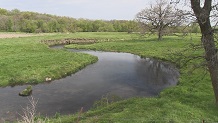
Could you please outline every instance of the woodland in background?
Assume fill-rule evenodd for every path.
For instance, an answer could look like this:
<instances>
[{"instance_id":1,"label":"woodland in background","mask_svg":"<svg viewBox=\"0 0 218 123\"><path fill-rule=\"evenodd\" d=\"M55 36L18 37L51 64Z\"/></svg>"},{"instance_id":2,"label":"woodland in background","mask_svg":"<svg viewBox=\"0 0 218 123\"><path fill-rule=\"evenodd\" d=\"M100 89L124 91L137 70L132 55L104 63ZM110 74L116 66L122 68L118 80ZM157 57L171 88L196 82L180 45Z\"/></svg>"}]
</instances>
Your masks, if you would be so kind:
<instances>
[{"instance_id":1,"label":"woodland in background","mask_svg":"<svg viewBox=\"0 0 218 123\"><path fill-rule=\"evenodd\" d=\"M10 11L5 9L0 8L0 31L5 32L17 32L38 33L43 33L64 32L128 32L139 31L138 23L134 21L124 20L114 20L108 21L104 20L100 20L78 19L68 17L64 17L46 14L42 14L34 12L21 12L20 10L16 9Z\"/></svg>"},{"instance_id":2,"label":"woodland in background","mask_svg":"<svg viewBox=\"0 0 218 123\"><path fill-rule=\"evenodd\" d=\"M23 12L17 9L9 10L4 9L0 8L0 31L3 32L16 32L37 33L43 33L64 32L117 32L149 32L149 30L144 29L137 21L131 20L96 20L82 19L84 18L78 19L74 19L76 18L58 16L46 14L42 14L34 12ZM198 33L200 32L199 27L197 24L193 24L190 26L170 27L166 30L165 34L174 33L189 32Z\"/></svg>"}]
</instances>

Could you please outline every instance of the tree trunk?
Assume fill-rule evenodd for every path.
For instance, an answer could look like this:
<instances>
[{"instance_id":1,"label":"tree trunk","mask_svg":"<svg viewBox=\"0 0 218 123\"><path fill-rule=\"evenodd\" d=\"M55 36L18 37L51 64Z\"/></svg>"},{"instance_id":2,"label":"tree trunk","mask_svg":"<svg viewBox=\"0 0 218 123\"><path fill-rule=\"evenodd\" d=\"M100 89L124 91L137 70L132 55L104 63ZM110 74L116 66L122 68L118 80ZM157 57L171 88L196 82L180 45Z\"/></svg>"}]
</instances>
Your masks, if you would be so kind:
<instances>
[{"instance_id":1,"label":"tree trunk","mask_svg":"<svg viewBox=\"0 0 218 123\"><path fill-rule=\"evenodd\" d=\"M207 64L211 79L214 92L217 105L218 103L218 65L217 52L216 47L214 42L214 38L211 26L210 27L204 26L206 27L201 29L207 31L203 31L202 38L201 40L205 50L205 57L207 61Z\"/></svg>"},{"instance_id":2,"label":"tree trunk","mask_svg":"<svg viewBox=\"0 0 218 123\"><path fill-rule=\"evenodd\" d=\"M158 40L161 41L162 39L163 33L163 29L161 24L160 27L158 29Z\"/></svg>"},{"instance_id":3,"label":"tree trunk","mask_svg":"<svg viewBox=\"0 0 218 123\"><path fill-rule=\"evenodd\" d=\"M211 26L210 19L210 13L212 9L212 0L205 0L204 5L202 8L201 5L200 0L191 0L191 5L196 17L197 17L198 23L200 26L202 36L201 40L205 51L205 58L207 62L207 64L211 79L214 92L216 101L216 104L218 104L218 62L217 51L216 46L214 41L213 30Z\"/></svg>"},{"instance_id":4,"label":"tree trunk","mask_svg":"<svg viewBox=\"0 0 218 123\"><path fill-rule=\"evenodd\" d=\"M208 66L210 74L212 83L215 96L216 102L217 105L218 103L218 69L216 64L216 67L211 67L213 66L209 67Z\"/></svg>"},{"instance_id":5,"label":"tree trunk","mask_svg":"<svg viewBox=\"0 0 218 123\"><path fill-rule=\"evenodd\" d=\"M161 41L162 39L162 33L158 31L158 40Z\"/></svg>"}]
</instances>

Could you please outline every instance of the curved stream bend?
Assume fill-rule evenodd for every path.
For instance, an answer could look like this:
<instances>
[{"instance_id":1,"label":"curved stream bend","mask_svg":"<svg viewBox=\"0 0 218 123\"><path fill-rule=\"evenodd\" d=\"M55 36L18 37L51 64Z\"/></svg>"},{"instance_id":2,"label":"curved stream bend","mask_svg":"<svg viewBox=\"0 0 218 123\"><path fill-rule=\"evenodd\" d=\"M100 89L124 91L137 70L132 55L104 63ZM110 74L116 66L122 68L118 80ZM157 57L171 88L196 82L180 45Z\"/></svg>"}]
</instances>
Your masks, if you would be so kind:
<instances>
[{"instance_id":1,"label":"curved stream bend","mask_svg":"<svg viewBox=\"0 0 218 123\"><path fill-rule=\"evenodd\" d=\"M37 111L42 115L47 116L51 116L58 112L62 114L68 114L76 112L82 107L86 110L90 108L93 105L94 101L99 100L103 95L110 94L116 95L125 98L140 96L141 97L147 97L154 96L158 95L160 91L167 87L176 85L178 80L179 74L178 70L170 64L147 58L148 59L142 59L138 56L126 53L103 52L87 51L78 51L98 56L99 60L97 63L90 65L84 69L72 75L62 79L54 81L48 84L40 84L33 86L33 97L38 99ZM16 119L22 111L21 107L25 107L28 102L28 98L18 96L18 93L27 86L16 86L12 87L0 88L0 116L1 120ZM61 48L64 46L54 46L51 48ZM69 49L71 51L75 50Z\"/></svg>"}]
</instances>

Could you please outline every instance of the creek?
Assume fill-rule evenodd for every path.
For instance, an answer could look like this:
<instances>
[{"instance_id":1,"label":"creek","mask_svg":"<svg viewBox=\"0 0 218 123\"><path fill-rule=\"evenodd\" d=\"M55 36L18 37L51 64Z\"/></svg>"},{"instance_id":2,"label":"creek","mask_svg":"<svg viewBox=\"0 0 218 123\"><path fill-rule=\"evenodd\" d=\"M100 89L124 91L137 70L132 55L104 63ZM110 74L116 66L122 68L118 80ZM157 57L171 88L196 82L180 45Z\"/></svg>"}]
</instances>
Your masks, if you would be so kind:
<instances>
[{"instance_id":1,"label":"creek","mask_svg":"<svg viewBox=\"0 0 218 123\"><path fill-rule=\"evenodd\" d=\"M94 51L89 51L77 50L69 49L69 51L76 52L81 52L86 53L97 56L99 60L96 63L92 64L72 75L58 80L55 80L49 83L38 84L33 86L33 91L32 96L38 100L37 108L37 112L40 112L40 115L47 116L53 116L57 112L61 114L71 114L79 111L82 106L84 110L90 109L96 100L100 100L103 96L108 95L115 95L120 97L124 99L132 97L149 97L156 96L165 88L176 85L178 81L179 73L177 69L172 64L148 58L144 59L139 57L139 56L127 53L104 52ZM0 88L0 115L1 121L8 120L17 119L22 112L22 107L25 107L28 103L28 97L22 97L17 94L22 90L27 87L25 84L24 86L20 86ZM52 48L61 48L64 46L54 46Z\"/></svg>"}]
</instances>

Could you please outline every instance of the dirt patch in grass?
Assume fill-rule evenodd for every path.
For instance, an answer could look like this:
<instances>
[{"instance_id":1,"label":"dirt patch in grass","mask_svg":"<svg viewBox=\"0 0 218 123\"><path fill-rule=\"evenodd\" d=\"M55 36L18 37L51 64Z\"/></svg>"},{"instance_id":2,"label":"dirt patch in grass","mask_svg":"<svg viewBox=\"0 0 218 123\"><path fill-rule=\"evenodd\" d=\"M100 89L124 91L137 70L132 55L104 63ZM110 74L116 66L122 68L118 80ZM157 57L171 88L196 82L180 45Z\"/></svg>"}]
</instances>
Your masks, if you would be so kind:
<instances>
[{"instance_id":1,"label":"dirt patch in grass","mask_svg":"<svg viewBox=\"0 0 218 123\"><path fill-rule=\"evenodd\" d=\"M46 35L44 34L31 34L19 33L21 34L17 33L0 33L0 38L15 38L24 37L35 36Z\"/></svg>"},{"instance_id":2,"label":"dirt patch in grass","mask_svg":"<svg viewBox=\"0 0 218 123\"><path fill-rule=\"evenodd\" d=\"M78 38L66 38L68 39L63 39L59 40L61 39L53 40L42 40L41 42L50 46L52 45L65 44L81 44L79 45L86 44L91 44L96 43L96 40L94 39Z\"/></svg>"}]
</instances>

